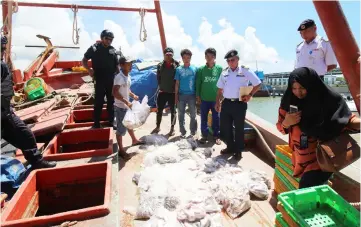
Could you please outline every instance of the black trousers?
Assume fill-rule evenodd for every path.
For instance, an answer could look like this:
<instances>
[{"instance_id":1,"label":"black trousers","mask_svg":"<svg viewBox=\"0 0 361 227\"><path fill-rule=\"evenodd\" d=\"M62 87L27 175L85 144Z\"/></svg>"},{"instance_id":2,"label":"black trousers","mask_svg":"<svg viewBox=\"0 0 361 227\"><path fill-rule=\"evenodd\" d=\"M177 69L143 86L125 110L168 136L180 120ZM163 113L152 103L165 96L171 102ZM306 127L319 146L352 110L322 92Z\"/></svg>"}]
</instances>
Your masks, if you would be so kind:
<instances>
[{"instance_id":1,"label":"black trousers","mask_svg":"<svg viewBox=\"0 0 361 227\"><path fill-rule=\"evenodd\" d=\"M100 122L102 110L104 102L104 98L106 95L107 101L107 110L109 118L108 120L111 125L113 124L114 118L114 97L112 93L113 86L114 82L114 76L105 79L103 78L99 78L99 79L95 81L95 94L94 115L94 126L100 126Z\"/></svg>"},{"instance_id":2,"label":"black trousers","mask_svg":"<svg viewBox=\"0 0 361 227\"><path fill-rule=\"evenodd\" d=\"M247 107L247 103L239 101L232 101L228 99L224 99L221 109L220 118L220 137L222 141L226 144L228 149L235 153L242 152L245 146L244 143L244 125ZM235 132L233 132L233 124L235 129Z\"/></svg>"},{"instance_id":3,"label":"black trousers","mask_svg":"<svg viewBox=\"0 0 361 227\"><path fill-rule=\"evenodd\" d=\"M1 137L16 148L21 149L25 159L31 164L35 163L42 160L42 156L41 152L37 148L36 140L33 133L23 121L17 116L15 114L12 109L7 114L3 112L1 114Z\"/></svg>"},{"instance_id":4,"label":"black trousers","mask_svg":"<svg viewBox=\"0 0 361 227\"><path fill-rule=\"evenodd\" d=\"M161 123L163 111L164 109L166 104L168 103L171 113L171 126L174 127L176 122L176 116L175 97L175 93L173 93L159 92L157 98L157 118L156 123L158 128L159 127Z\"/></svg>"},{"instance_id":5,"label":"black trousers","mask_svg":"<svg viewBox=\"0 0 361 227\"><path fill-rule=\"evenodd\" d=\"M319 77L320 77L323 82L324 82L324 75L320 75Z\"/></svg>"},{"instance_id":6,"label":"black trousers","mask_svg":"<svg viewBox=\"0 0 361 227\"><path fill-rule=\"evenodd\" d=\"M312 170L304 173L301 178L299 184L299 189L322 185L327 183L332 174L331 172L324 172L321 170Z\"/></svg>"}]
</instances>

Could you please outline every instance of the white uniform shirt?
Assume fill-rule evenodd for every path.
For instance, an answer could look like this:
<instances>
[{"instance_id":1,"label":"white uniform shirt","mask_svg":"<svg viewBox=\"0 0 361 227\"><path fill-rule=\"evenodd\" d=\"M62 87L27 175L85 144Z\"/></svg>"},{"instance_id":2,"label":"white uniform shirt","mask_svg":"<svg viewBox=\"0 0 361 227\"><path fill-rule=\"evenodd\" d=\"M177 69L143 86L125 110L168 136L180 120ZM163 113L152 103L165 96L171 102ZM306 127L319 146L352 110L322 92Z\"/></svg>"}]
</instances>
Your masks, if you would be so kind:
<instances>
[{"instance_id":1,"label":"white uniform shirt","mask_svg":"<svg viewBox=\"0 0 361 227\"><path fill-rule=\"evenodd\" d=\"M321 37L317 36L313 41L308 44L304 41L299 44L296 48L296 61L295 68L308 67L313 69L321 76L327 74L327 65L337 65L337 60L334 53L332 48L330 42L325 40Z\"/></svg>"},{"instance_id":2,"label":"white uniform shirt","mask_svg":"<svg viewBox=\"0 0 361 227\"><path fill-rule=\"evenodd\" d=\"M124 99L129 101L129 94L130 90L131 82L130 76L125 76L121 70L120 73L117 74L114 79L114 86L116 85L120 85L119 92ZM120 100L114 97L114 105L120 108L128 109L126 108L128 108L126 104Z\"/></svg>"},{"instance_id":3,"label":"white uniform shirt","mask_svg":"<svg viewBox=\"0 0 361 227\"><path fill-rule=\"evenodd\" d=\"M224 98L231 99L239 99L239 93L240 87L245 87L249 85L249 81L252 85L252 86L256 86L260 84L261 82L260 80L255 73L246 68L242 66L243 67L239 67L234 71L232 71L229 67L224 70L223 70L217 83L217 87L221 89L223 89L223 94Z\"/></svg>"}]
</instances>

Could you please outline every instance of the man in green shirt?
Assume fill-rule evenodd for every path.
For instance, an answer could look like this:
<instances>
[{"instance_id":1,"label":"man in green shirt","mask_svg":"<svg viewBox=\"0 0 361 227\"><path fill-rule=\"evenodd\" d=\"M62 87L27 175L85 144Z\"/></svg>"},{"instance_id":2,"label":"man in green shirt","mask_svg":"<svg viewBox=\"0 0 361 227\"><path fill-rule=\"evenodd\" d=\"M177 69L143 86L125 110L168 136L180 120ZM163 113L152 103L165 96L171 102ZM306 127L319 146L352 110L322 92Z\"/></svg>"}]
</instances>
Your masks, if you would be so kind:
<instances>
[{"instance_id":1,"label":"man in green shirt","mask_svg":"<svg viewBox=\"0 0 361 227\"><path fill-rule=\"evenodd\" d=\"M211 109L212 113L212 126L213 136L215 140L217 145L221 144L219 137L219 123L220 125L219 117L219 113L215 109L217 90L218 89L216 85L222 71L222 67L215 64L216 54L216 50L213 48L208 48L205 52L206 65L200 67L197 72L196 83L196 90L197 102L201 104L201 129L202 137L200 140L201 144L207 142L208 132L208 124L207 126L208 113Z\"/></svg>"}]
</instances>

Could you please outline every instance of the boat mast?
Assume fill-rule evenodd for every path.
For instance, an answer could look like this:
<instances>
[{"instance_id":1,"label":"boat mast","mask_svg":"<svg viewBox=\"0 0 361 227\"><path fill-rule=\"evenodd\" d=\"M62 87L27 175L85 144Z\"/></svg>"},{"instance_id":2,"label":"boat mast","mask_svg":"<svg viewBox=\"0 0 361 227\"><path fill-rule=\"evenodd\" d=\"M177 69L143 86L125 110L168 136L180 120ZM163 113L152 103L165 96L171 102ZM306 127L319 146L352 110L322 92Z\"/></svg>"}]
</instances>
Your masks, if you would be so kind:
<instances>
[{"instance_id":1,"label":"boat mast","mask_svg":"<svg viewBox=\"0 0 361 227\"><path fill-rule=\"evenodd\" d=\"M35 7L56 8L63 8L70 9L74 8L75 4L65 4L43 3L21 2L14 3L16 2L10 1L2 1L3 23L4 23L7 16L10 15L8 11L8 4L9 4L26 7ZM162 49L163 54L163 50L167 47L162 16L160 4L159 0L154 0L155 9L143 9L148 13L155 13L157 18L158 26L159 30ZM80 5L76 5L77 9L100 10L120 11L133 12L139 12L140 8L113 7L102 6ZM11 43L11 40L9 40L9 43Z\"/></svg>"},{"instance_id":2,"label":"boat mast","mask_svg":"<svg viewBox=\"0 0 361 227\"><path fill-rule=\"evenodd\" d=\"M337 1L323 1L313 0L316 9L326 33L328 38L335 53L337 59L354 101L358 112L360 115L360 62L358 62L360 55L360 51L355 39L348 24L339 2Z\"/></svg>"}]
</instances>

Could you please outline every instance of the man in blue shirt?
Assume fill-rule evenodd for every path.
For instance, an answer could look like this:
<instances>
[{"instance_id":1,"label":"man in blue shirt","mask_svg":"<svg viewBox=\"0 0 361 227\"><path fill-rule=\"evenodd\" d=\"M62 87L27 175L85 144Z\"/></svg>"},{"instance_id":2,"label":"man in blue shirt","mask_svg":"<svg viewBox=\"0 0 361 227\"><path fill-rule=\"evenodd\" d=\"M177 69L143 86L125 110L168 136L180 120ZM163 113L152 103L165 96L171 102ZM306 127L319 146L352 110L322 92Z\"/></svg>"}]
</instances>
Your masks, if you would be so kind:
<instances>
[{"instance_id":1,"label":"man in blue shirt","mask_svg":"<svg viewBox=\"0 0 361 227\"><path fill-rule=\"evenodd\" d=\"M185 122L185 110L187 104L190 114L190 127L191 135L195 136L197 131L196 108L196 94L195 90L196 84L196 67L190 64L192 54L191 50L185 49L181 51L181 55L184 65L178 67L176 70L175 81L176 79L175 94L175 101L178 106L179 125L180 127L181 137L185 138L186 134L186 130L184 126Z\"/></svg>"}]
</instances>

